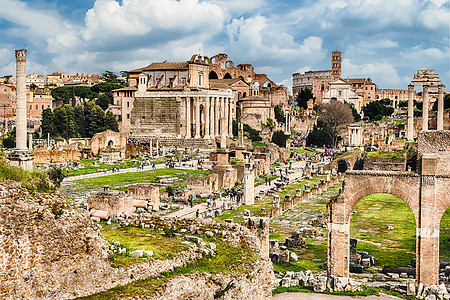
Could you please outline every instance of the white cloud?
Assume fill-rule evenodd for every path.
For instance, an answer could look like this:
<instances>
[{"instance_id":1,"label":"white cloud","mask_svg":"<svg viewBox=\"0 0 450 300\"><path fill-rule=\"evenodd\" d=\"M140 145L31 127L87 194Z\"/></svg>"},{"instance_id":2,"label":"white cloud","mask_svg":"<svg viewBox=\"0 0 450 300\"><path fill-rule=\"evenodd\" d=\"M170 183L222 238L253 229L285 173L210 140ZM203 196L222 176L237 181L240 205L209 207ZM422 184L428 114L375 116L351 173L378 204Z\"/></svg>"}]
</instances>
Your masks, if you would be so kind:
<instances>
[{"instance_id":1,"label":"white cloud","mask_svg":"<svg viewBox=\"0 0 450 300\"><path fill-rule=\"evenodd\" d=\"M350 59L342 59L342 77L356 77L371 78L373 82L377 84L378 87L383 88L388 88L392 87L403 88L400 86L403 82L398 73L395 67L391 64L384 62L371 63L361 64L360 65L352 63Z\"/></svg>"},{"instance_id":2,"label":"white cloud","mask_svg":"<svg viewBox=\"0 0 450 300\"><path fill-rule=\"evenodd\" d=\"M306 73L304 72L309 71L313 69L309 66L305 66L300 68L295 72L298 73Z\"/></svg>"}]
</instances>

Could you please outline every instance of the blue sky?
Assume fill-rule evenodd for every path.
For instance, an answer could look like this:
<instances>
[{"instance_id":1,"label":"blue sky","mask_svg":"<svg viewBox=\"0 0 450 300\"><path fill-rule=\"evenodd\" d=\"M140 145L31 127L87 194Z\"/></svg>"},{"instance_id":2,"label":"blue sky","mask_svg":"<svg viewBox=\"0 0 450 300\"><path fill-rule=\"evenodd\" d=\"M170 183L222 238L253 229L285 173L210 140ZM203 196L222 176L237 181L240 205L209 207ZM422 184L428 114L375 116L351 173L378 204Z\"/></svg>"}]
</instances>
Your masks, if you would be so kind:
<instances>
[{"instance_id":1,"label":"blue sky","mask_svg":"<svg viewBox=\"0 0 450 300\"><path fill-rule=\"evenodd\" d=\"M14 49L26 48L28 52L27 73L48 74L57 71L76 73L101 73L106 70L119 71L145 66L154 61L185 61L200 50L203 55L212 56L218 53L227 53L237 66L240 62L253 64L257 73L266 73L272 80L290 87L292 83L292 73L300 71L329 69L331 65L331 51L340 50L343 54L342 77L369 77L381 88L395 88L406 89L417 69L435 69L444 83L450 91L450 54L449 49L450 5L448 0L305 0L298 1L248 0L82 0L78 1L60 0L0 0L0 75L15 74Z\"/></svg>"}]
</instances>

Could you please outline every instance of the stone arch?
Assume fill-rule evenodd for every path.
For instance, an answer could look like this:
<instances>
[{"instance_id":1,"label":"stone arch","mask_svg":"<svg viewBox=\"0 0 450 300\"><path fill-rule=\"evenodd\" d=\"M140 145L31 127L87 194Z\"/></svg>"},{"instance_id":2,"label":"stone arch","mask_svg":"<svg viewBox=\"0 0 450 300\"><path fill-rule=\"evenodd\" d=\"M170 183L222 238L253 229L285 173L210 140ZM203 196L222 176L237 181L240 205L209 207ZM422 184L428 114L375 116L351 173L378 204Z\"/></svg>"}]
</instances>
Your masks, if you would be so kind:
<instances>
[{"instance_id":1,"label":"stone arch","mask_svg":"<svg viewBox=\"0 0 450 300\"><path fill-rule=\"evenodd\" d=\"M231 74L227 72L224 76L223 79L230 79L233 77L230 75Z\"/></svg>"},{"instance_id":2,"label":"stone arch","mask_svg":"<svg viewBox=\"0 0 450 300\"><path fill-rule=\"evenodd\" d=\"M246 98L247 94L245 91L243 94L243 98Z\"/></svg>"},{"instance_id":3,"label":"stone arch","mask_svg":"<svg viewBox=\"0 0 450 300\"><path fill-rule=\"evenodd\" d=\"M337 167L338 167L337 171L341 173L344 173L349 169L348 164L346 161L347 160L342 159L337 162Z\"/></svg>"},{"instance_id":4,"label":"stone arch","mask_svg":"<svg viewBox=\"0 0 450 300\"><path fill-rule=\"evenodd\" d=\"M209 75L209 79L218 79L218 76L216 72L214 71L210 71Z\"/></svg>"},{"instance_id":5,"label":"stone arch","mask_svg":"<svg viewBox=\"0 0 450 300\"><path fill-rule=\"evenodd\" d=\"M266 81L263 86L266 87L271 87L272 86L270 82L268 81Z\"/></svg>"},{"instance_id":6,"label":"stone arch","mask_svg":"<svg viewBox=\"0 0 450 300\"><path fill-rule=\"evenodd\" d=\"M244 77L242 76L237 77L241 79L244 81L245 81Z\"/></svg>"},{"instance_id":7,"label":"stone arch","mask_svg":"<svg viewBox=\"0 0 450 300\"><path fill-rule=\"evenodd\" d=\"M213 57L211 60L211 64L216 64L216 58Z\"/></svg>"},{"instance_id":8,"label":"stone arch","mask_svg":"<svg viewBox=\"0 0 450 300\"><path fill-rule=\"evenodd\" d=\"M242 97L242 93L240 91L238 94L238 99L239 101Z\"/></svg>"},{"instance_id":9,"label":"stone arch","mask_svg":"<svg viewBox=\"0 0 450 300\"><path fill-rule=\"evenodd\" d=\"M419 190L415 188L414 183L419 185L420 179L418 176L411 178L415 178L415 180L408 177L386 176L376 176L366 175L362 176L356 175L350 175L346 177L344 185L344 192L338 197L343 197L346 204L345 212L345 222L349 224L349 219L354 207L360 200L369 195L377 193L382 193L391 194L401 199L406 203L413 213L417 224L418 220L419 198Z\"/></svg>"},{"instance_id":10,"label":"stone arch","mask_svg":"<svg viewBox=\"0 0 450 300\"><path fill-rule=\"evenodd\" d=\"M114 141L113 140L109 140L107 144L108 147L114 147Z\"/></svg>"}]
</instances>

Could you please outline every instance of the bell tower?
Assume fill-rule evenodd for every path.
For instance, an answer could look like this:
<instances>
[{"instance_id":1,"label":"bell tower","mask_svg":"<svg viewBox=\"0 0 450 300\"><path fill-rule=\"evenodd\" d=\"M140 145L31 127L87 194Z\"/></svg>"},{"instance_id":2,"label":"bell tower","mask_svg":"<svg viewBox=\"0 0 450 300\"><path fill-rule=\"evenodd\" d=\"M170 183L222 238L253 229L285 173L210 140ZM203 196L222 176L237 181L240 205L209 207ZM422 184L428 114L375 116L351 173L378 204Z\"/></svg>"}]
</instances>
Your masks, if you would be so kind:
<instances>
[{"instance_id":1,"label":"bell tower","mask_svg":"<svg viewBox=\"0 0 450 300\"><path fill-rule=\"evenodd\" d=\"M332 52L332 65L331 74L332 80L335 80L341 77L341 52L337 50L336 50Z\"/></svg>"}]
</instances>

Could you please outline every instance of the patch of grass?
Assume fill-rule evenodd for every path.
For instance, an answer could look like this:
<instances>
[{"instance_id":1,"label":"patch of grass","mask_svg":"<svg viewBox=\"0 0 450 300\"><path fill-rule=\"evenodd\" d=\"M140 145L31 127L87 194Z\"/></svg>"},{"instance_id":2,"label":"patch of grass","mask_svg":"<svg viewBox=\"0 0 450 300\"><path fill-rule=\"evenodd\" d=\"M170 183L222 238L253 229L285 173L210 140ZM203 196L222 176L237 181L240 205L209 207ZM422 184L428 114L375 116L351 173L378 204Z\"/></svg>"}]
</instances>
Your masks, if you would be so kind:
<instances>
[{"instance_id":1,"label":"patch of grass","mask_svg":"<svg viewBox=\"0 0 450 300\"><path fill-rule=\"evenodd\" d=\"M363 291L353 292L344 291L338 292L323 292L322 294L336 295L343 296L362 296L379 295L379 290L375 288L366 287L362 287ZM278 286L272 293L273 295L281 293L292 293L296 292L305 293L317 293L312 288L299 286L284 287Z\"/></svg>"},{"instance_id":2,"label":"patch of grass","mask_svg":"<svg viewBox=\"0 0 450 300\"><path fill-rule=\"evenodd\" d=\"M215 256L206 257L183 267L178 267L169 272L165 272L157 276L147 278L142 280L138 280L126 285L116 287L106 291L89 296L78 298L76 299L95 300L118 299L137 296L150 296L164 283L177 276L198 273L233 274L244 274L249 272L252 267L252 263L256 261L257 255L247 246L242 244L238 247L234 247L224 241L218 240L214 240L217 246Z\"/></svg>"},{"instance_id":3,"label":"patch of grass","mask_svg":"<svg viewBox=\"0 0 450 300\"><path fill-rule=\"evenodd\" d=\"M440 259L441 262L450 262L450 207L444 214L442 218L441 217L440 228L440 245L439 249Z\"/></svg>"},{"instance_id":4,"label":"patch of grass","mask_svg":"<svg viewBox=\"0 0 450 300\"><path fill-rule=\"evenodd\" d=\"M253 143L252 141L252 146L265 146L265 144L263 142L259 141L254 141Z\"/></svg>"},{"instance_id":5,"label":"patch of grass","mask_svg":"<svg viewBox=\"0 0 450 300\"><path fill-rule=\"evenodd\" d=\"M366 196L355 205L351 223L351 236L363 241L364 242L358 242L357 251L366 251L370 254L378 258L380 265L397 266L407 266L415 255L416 240L414 236L416 227L414 216L408 205L398 198L390 194L379 193ZM393 229L387 227L392 225Z\"/></svg>"},{"instance_id":6,"label":"patch of grass","mask_svg":"<svg viewBox=\"0 0 450 300\"><path fill-rule=\"evenodd\" d=\"M283 234L273 233L269 233L269 239L272 240L276 239L276 240L280 241L284 241L286 238L287 237Z\"/></svg>"},{"instance_id":7,"label":"patch of grass","mask_svg":"<svg viewBox=\"0 0 450 300\"><path fill-rule=\"evenodd\" d=\"M404 154L407 153L407 150L403 149L399 149L401 150L389 151L376 151L366 152L365 156L370 157L388 158L399 159L404 158Z\"/></svg>"},{"instance_id":8,"label":"patch of grass","mask_svg":"<svg viewBox=\"0 0 450 300\"><path fill-rule=\"evenodd\" d=\"M189 247L181 243L182 241L174 238L170 238L162 235L158 232L153 230L133 227L127 227L113 228L104 228L100 231L107 241L118 241L128 249L127 253L136 250L154 251L153 259L166 259L174 256L182 251L186 250ZM141 261L143 259L137 259L131 256L122 254L115 254L110 259L111 264L115 267L123 266Z\"/></svg>"},{"instance_id":9,"label":"patch of grass","mask_svg":"<svg viewBox=\"0 0 450 300\"><path fill-rule=\"evenodd\" d=\"M21 168L9 166L2 160L0 163L0 180L9 180L21 182L26 189L32 193L37 192L42 192L46 193L53 192L55 188L53 184L51 184L47 174L43 172L34 170L32 171L28 171Z\"/></svg>"},{"instance_id":10,"label":"patch of grass","mask_svg":"<svg viewBox=\"0 0 450 300\"><path fill-rule=\"evenodd\" d=\"M80 185L92 186L96 186L101 187L105 185L109 185L110 187L127 185L132 184L146 182L156 182L156 177L159 176L168 175L175 176L176 173L187 173L187 175L181 176L176 176L178 177L184 181L189 177L196 176L204 176L209 174L209 171L198 170L178 169L156 169L143 172L139 172L119 173L112 175L103 176L95 178L89 178L81 179L74 181L76 183Z\"/></svg>"}]
</instances>

